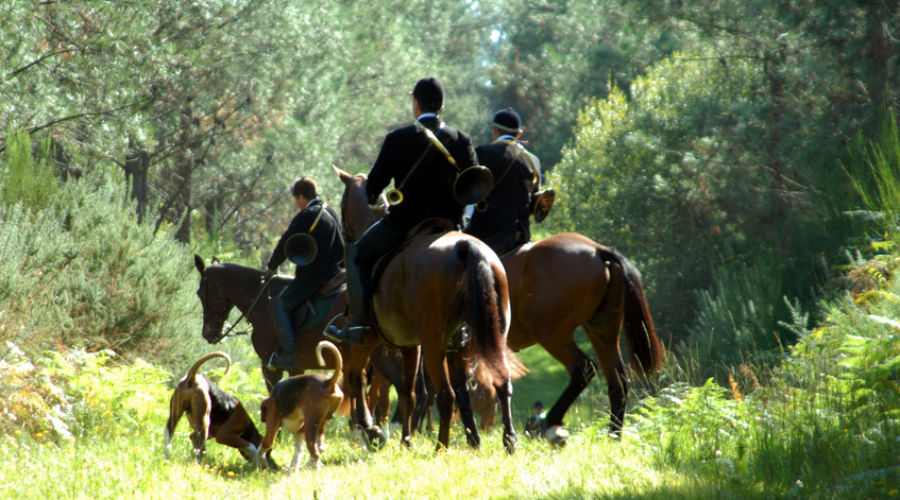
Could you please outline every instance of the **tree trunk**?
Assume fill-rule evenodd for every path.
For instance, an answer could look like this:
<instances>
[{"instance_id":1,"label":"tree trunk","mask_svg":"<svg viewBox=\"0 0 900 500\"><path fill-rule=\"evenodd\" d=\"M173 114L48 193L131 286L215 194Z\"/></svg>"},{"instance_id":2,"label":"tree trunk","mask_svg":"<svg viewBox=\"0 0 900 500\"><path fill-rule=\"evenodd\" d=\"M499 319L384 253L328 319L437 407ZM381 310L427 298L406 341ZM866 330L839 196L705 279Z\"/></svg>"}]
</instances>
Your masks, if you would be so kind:
<instances>
[{"instance_id":1,"label":"tree trunk","mask_svg":"<svg viewBox=\"0 0 900 500\"><path fill-rule=\"evenodd\" d=\"M175 235L176 242L190 243L191 225L191 184L194 165L194 157L192 147L192 109L190 104L186 104L181 113L180 126L179 148L175 156L176 160L175 173L179 184L173 205L180 218L180 223Z\"/></svg>"},{"instance_id":2,"label":"tree trunk","mask_svg":"<svg viewBox=\"0 0 900 500\"><path fill-rule=\"evenodd\" d=\"M131 188L130 197L137 202L137 208L138 222L142 223L144 219L148 200L148 185L149 153L141 149L136 149L126 158L125 165L126 178L130 181Z\"/></svg>"}]
</instances>

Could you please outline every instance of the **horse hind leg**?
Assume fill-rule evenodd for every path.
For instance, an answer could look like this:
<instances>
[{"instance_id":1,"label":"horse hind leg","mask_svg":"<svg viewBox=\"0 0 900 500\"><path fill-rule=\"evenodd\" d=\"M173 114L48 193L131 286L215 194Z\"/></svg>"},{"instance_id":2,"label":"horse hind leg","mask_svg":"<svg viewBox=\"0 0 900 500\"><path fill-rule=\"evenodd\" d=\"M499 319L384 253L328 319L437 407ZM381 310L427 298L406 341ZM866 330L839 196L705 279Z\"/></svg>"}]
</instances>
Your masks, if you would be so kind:
<instances>
[{"instance_id":1,"label":"horse hind leg","mask_svg":"<svg viewBox=\"0 0 900 500\"><path fill-rule=\"evenodd\" d=\"M597 356L606 379L608 395L610 402L610 431L612 436L618 436L624 423L627 396L630 384L619 347L619 335L624 321L625 289L624 273L619 265L612 265L610 269L611 275L605 301L584 328Z\"/></svg>"},{"instance_id":2,"label":"horse hind leg","mask_svg":"<svg viewBox=\"0 0 900 500\"><path fill-rule=\"evenodd\" d=\"M618 436L624 424L627 397L630 383L618 345L618 339L615 335L615 342L601 341L604 337L593 332L588 334L600 362L601 368L606 379L608 396L610 403L610 433L614 436ZM586 330L594 330L589 326Z\"/></svg>"},{"instance_id":3,"label":"horse hind leg","mask_svg":"<svg viewBox=\"0 0 900 500\"><path fill-rule=\"evenodd\" d=\"M401 426L402 432L401 443L409 449L411 445L412 424L416 398L415 390L417 374L419 370L419 361L420 351L418 347L406 348L402 351L402 366L403 375L401 379L400 385L397 389L398 399L398 411L402 418Z\"/></svg>"},{"instance_id":4,"label":"horse hind leg","mask_svg":"<svg viewBox=\"0 0 900 500\"><path fill-rule=\"evenodd\" d=\"M439 352L428 352L423 348L424 366L434 386L439 416L438 445L437 450L446 449L449 445L449 432L452 414L455 403L455 399L447 361L443 354Z\"/></svg>"},{"instance_id":5,"label":"horse hind leg","mask_svg":"<svg viewBox=\"0 0 900 500\"><path fill-rule=\"evenodd\" d=\"M511 454L515 451L517 440L512 422L511 406L512 386L511 380L507 377L505 380L495 385L496 393L500 408L503 425L503 442L507 452Z\"/></svg>"},{"instance_id":6,"label":"horse hind leg","mask_svg":"<svg viewBox=\"0 0 900 500\"><path fill-rule=\"evenodd\" d=\"M590 325L585 325L585 329L599 360L607 385L607 390L610 403L610 433L614 436L618 436L624 423L627 397L630 383L619 348L619 332L623 321L620 307L607 307L599 312L592 320Z\"/></svg>"},{"instance_id":7,"label":"horse hind leg","mask_svg":"<svg viewBox=\"0 0 900 500\"><path fill-rule=\"evenodd\" d=\"M461 352L459 352L448 355L448 361L450 366L451 378L453 382L453 388L456 398L456 405L459 410L460 418L465 430L468 444L473 448L478 448L480 445L480 437L477 424L474 417L474 413L467 385L466 365Z\"/></svg>"},{"instance_id":8,"label":"horse hind leg","mask_svg":"<svg viewBox=\"0 0 900 500\"><path fill-rule=\"evenodd\" d=\"M559 431L563 424L563 418L570 407L587 386L597 373L596 364L571 341L564 353L550 352L565 365L570 376L570 381L561 395L548 412L545 421L545 425L548 429L548 438L561 444L565 441L565 435Z\"/></svg>"}]
</instances>

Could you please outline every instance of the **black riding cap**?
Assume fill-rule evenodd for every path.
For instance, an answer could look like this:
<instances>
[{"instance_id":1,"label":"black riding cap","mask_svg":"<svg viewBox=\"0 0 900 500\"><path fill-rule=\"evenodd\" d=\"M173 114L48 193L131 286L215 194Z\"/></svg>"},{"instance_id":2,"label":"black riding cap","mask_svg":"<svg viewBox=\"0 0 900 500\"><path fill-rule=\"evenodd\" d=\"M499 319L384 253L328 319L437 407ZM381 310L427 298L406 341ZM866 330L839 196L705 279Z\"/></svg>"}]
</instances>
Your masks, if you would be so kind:
<instances>
[{"instance_id":1,"label":"black riding cap","mask_svg":"<svg viewBox=\"0 0 900 500\"><path fill-rule=\"evenodd\" d=\"M506 132L517 133L522 132L522 126L521 119L518 113L511 108L507 108L499 111L494 115L493 125L499 129Z\"/></svg>"}]
</instances>

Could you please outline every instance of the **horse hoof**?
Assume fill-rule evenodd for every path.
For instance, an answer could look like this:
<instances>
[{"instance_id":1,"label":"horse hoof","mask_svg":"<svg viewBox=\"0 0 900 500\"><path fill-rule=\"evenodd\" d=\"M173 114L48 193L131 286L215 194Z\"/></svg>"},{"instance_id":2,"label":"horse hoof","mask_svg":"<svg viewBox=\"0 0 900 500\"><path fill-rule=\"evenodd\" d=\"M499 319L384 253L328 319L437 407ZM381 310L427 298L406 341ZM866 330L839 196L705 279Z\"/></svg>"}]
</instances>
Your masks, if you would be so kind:
<instances>
[{"instance_id":1,"label":"horse hoof","mask_svg":"<svg viewBox=\"0 0 900 500\"><path fill-rule=\"evenodd\" d=\"M505 447L508 454L514 454L517 444L517 437L513 434L505 434L503 438L503 442Z\"/></svg>"},{"instance_id":2,"label":"horse hoof","mask_svg":"<svg viewBox=\"0 0 900 500\"><path fill-rule=\"evenodd\" d=\"M545 435L545 439L552 444L560 447L565 446L567 437L569 433L564 429L560 426L551 426L546 430Z\"/></svg>"},{"instance_id":3,"label":"horse hoof","mask_svg":"<svg viewBox=\"0 0 900 500\"><path fill-rule=\"evenodd\" d=\"M480 436L467 430L466 431L466 436L467 442L470 447L477 450L480 446Z\"/></svg>"},{"instance_id":4,"label":"horse hoof","mask_svg":"<svg viewBox=\"0 0 900 500\"><path fill-rule=\"evenodd\" d=\"M376 451L382 448L386 444L388 437L383 431L383 430L377 427L369 427L364 434L370 451Z\"/></svg>"}]
</instances>

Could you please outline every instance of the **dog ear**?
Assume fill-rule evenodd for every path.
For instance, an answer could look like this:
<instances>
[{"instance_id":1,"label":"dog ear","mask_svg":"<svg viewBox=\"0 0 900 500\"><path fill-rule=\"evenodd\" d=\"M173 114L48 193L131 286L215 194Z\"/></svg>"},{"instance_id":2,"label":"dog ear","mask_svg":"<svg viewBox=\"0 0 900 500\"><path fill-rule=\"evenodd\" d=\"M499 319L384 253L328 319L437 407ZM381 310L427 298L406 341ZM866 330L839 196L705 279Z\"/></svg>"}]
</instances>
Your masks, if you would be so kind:
<instances>
[{"instance_id":1,"label":"dog ear","mask_svg":"<svg viewBox=\"0 0 900 500\"><path fill-rule=\"evenodd\" d=\"M198 255L194 253L194 260L195 266L201 274L204 272L205 266L203 259Z\"/></svg>"}]
</instances>

